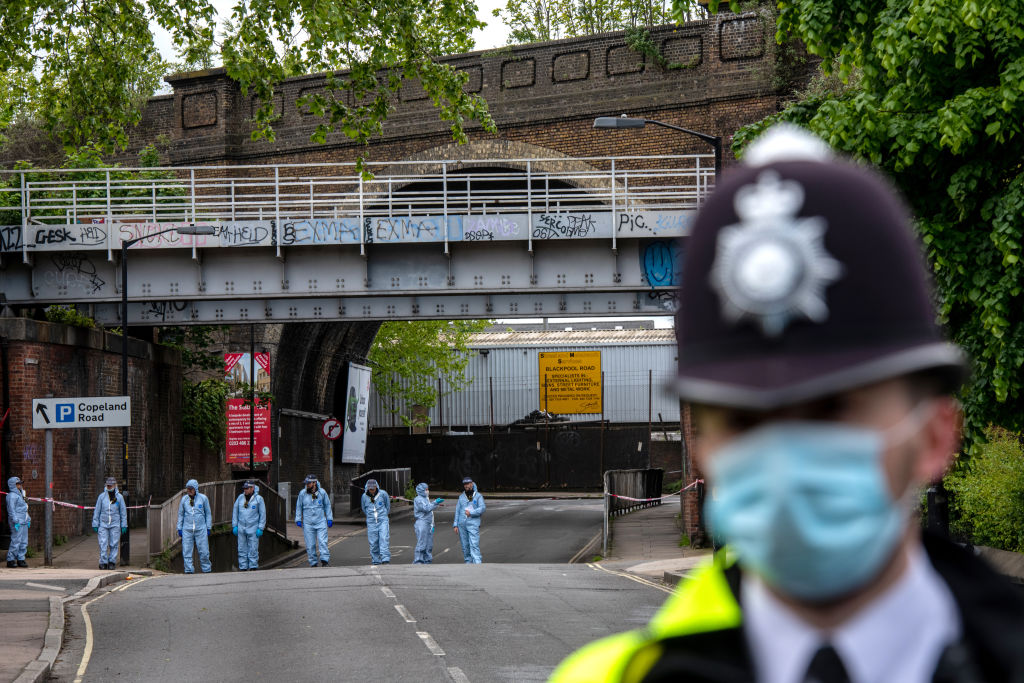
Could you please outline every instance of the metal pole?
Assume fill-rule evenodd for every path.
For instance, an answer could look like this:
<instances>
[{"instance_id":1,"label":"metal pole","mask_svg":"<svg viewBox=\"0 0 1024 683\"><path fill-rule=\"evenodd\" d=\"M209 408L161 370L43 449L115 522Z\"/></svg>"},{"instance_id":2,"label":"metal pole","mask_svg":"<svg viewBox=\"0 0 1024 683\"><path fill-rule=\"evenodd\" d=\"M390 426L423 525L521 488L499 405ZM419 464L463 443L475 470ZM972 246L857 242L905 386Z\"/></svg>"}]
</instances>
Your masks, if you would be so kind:
<instances>
[{"instance_id":1,"label":"metal pole","mask_svg":"<svg viewBox=\"0 0 1024 683\"><path fill-rule=\"evenodd\" d=\"M121 318L122 322L121 395L128 396L128 341L127 330L128 326L127 269L127 255L130 241L122 241L121 248ZM128 501L130 493L128 478L129 474L128 461L128 455L129 427L122 427L122 492L126 506L131 504ZM121 565L130 565L130 532L123 535L120 546L121 550Z\"/></svg>"},{"instance_id":2,"label":"metal pole","mask_svg":"<svg viewBox=\"0 0 1024 683\"><path fill-rule=\"evenodd\" d=\"M607 473L603 473L603 532L602 557L606 558L608 554L609 529L609 507L608 484Z\"/></svg>"},{"instance_id":3,"label":"metal pole","mask_svg":"<svg viewBox=\"0 0 1024 683\"><path fill-rule=\"evenodd\" d=\"M493 449L494 441L494 420L493 389L493 376L489 376L489 402L491 443Z\"/></svg>"},{"instance_id":4,"label":"metal pole","mask_svg":"<svg viewBox=\"0 0 1024 683\"><path fill-rule=\"evenodd\" d=\"M330 439L329 444L329 497L332 507L335 503L335 498L334 493L335 489L334 482L334 462L333 445L334 441Z\"/></svg>"},{"instance_id":5,"label":"metal pole","mask_svg":"<svg viewBox=\"0 0 1024 683\"><path fill-rule=\"evenodd\" d=\"M53 437L51 429L45 429L45 476L46 498L53 499ZM44 562L46 566L52 566L53 562L52 554L53 526L53 504L48 501L45 505L44 554Z\"/></svg>"},{"instance_id":6,"label":"metal pole","mask_svg":"<svg viewBox=\"0 0 1024 683\"><path fill-rule=\"evenodd\" d=\"M648 438L647 467L651 467L651 449L652 433L653 403L653 384L652 377L653 371L649 367L649 397L649 411Z\"/></svg>"},{"instance_id":7,"label":"metal pole","mask_svg":"<svg viewBox=\"0 0 1024 683\"><path fill-rule=\"evenodd\" d=\"M254 323L250 323L250 417L249 462L249 468L250 476L254 475L254 430L255 408L255 386L256 382L255 367L255 342Z\"/></svg>"}]
</instances>

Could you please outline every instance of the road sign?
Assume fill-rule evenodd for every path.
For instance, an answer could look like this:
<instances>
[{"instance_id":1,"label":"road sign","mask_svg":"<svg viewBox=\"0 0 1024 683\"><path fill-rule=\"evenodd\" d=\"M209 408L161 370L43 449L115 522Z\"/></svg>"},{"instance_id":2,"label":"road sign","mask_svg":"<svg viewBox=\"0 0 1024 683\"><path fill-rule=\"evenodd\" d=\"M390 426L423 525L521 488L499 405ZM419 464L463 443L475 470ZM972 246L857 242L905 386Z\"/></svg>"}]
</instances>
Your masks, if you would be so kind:
<instances>
[{"instance_id":1,"label":"road sign","mask_svg":"<svg viewBox=\"0 0 1024 683\"><path fill-rule=\"evenodd\" d=\"M325 421L322 426L322 432L325 438L332 441L338 439L343 433L342 423L337 419L332 418Z\"/></svg>"},{"instance_id":2,"label":"road sign","mask_svg":"<svg viewBox=\"0 0 1024 683\"><path fill-rule=\"evenodd\" d=\"M126 396L113 397L42 398L33 399L33 429L44 429L95 428L112 427L127 427L131 425L131 410L130 397Z\"/></svg>"}]
</instances>

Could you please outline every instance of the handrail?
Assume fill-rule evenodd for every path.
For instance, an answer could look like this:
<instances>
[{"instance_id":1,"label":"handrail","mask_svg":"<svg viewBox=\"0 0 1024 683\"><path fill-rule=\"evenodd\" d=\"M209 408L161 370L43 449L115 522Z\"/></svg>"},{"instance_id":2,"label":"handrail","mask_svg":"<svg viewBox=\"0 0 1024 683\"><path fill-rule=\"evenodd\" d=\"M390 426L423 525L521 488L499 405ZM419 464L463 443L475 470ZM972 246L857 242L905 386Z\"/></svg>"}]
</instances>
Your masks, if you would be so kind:
<instances>
[{"instance_id":1,"label":"handrail","mask_svg":"<svg viewBox=\"0 0 1024 683\"><path fill-rule=\"evenodd\" d=\"M230 166L90 169L40 169L0 170L0 225L52 226L118 222L175 222L261 220L289 221L362 217L584 211L680 210L696 208L713 184L715 171L709 155L655 155L643 156L516 159L423 160L369 163L376 176L364 181L353 162ZM4 193L19 193L21 201L2 201Z\"/></svg>"},{"instance_id":2,"label":"handrail","mask_svg":"<svg viewBox=\"0 0 1024 683\"><path fill-rule=\"evenodd\" d=\"M603 555L607 556L611 530L610 518L637 509L660 505L662 501L661 493L664 473L662 469L647 468L649 469L609 470L604 472L604 502Z\"/></svg>"},{"instance_id":3,"label":"handrail","mask_svg":"<svg viewBox=\"0 0 1024 683\"><path fill-rule=\"evenodd\" d=\"M180 542L176 531L178 506L186 491L182 489L159 504L150 505L148 512L149 551L150 555L158 554ZM230 523L234 503L245 480L225 480L221 481L200 483L198 491L206 495L210 501L211 515L214 526ZM287 501L269 486L258 483L260 494L263 498L267 508L267 530L277 533L283 537L287 535L286 511Z\"/></svg>"}]
</instances>

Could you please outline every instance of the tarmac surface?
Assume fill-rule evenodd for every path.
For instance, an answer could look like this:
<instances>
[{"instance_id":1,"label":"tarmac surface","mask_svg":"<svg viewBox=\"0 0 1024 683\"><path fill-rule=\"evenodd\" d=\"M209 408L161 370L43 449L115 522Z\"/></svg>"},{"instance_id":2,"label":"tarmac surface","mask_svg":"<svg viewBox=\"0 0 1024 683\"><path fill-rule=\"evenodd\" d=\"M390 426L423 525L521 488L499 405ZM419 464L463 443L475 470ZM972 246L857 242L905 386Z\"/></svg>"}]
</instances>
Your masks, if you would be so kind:
<instances>
[{"instance_id":1,"label":"tarmac surface","mask_svg":"<svg viewBox=\"0 0 1024 683\"><path fill-rule=\"evenodd\" d=\"M373 674L380 680L542 681L566 654L597 637L643 625L670 592L662 578L681 575L708 555L679 548L678 505L672 502L614 518L609 558L591 563L601 551L601 499L544 495L518 500L489 495L481 542L485 565L463 566L458 540L450 525L455 503L441 507L435 518L435 566L410 566L413 542L411 511L396 505L392 515L392 565L370 567L365 528L357 518L341 518L329 532L333 566L308 568L299 528L289 525L289 536L300 540L300 549L278 558L281 569L185 576L141 571L146 549L144 530L132 530L133 566L113 572L96 569L96 537L80 537L54 550L54 567L41 567L41 558L30 559L31 569L0 569L0 616L6 633L0 648L0 680L36 681L49 680L244 680L251 676L343 680ZM48 634L58 634L59 657Z\"/></svg>"}]
</instances>

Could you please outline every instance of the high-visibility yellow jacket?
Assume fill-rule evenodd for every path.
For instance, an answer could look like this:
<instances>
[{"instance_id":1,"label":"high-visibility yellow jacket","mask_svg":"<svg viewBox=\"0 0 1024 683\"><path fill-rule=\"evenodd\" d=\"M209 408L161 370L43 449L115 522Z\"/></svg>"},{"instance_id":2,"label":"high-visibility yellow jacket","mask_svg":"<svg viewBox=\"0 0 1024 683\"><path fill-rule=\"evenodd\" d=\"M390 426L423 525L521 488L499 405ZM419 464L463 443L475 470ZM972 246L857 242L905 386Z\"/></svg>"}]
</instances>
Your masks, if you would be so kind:
<instances>
[{"instance_id":1,"label":"high-visibility yellow jacket","mask_svg":"<svg viewBox=\"0 0 1024 683\"><path fill-rule=\"evenodd\" d=\"M587 645L565 659L548 680L552 683L648 683L666 681L737 683L755 681L755 671L743 630L739 567L708 565L696 571L666 602L645 628L611 636ZM961 615L963 638L949 646L939 661L933 681L949 682L970 681L1024 681L1024 603L1018 590L984 563L950 542L926 536L924 546L932 565L949 586ZM894 624L892 628L913 628L913 624Z\"/></svg>"}]
</instances>

